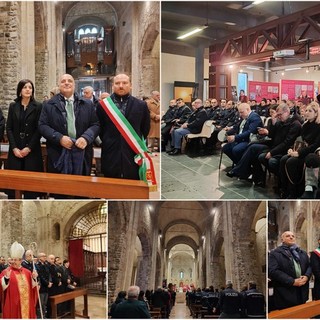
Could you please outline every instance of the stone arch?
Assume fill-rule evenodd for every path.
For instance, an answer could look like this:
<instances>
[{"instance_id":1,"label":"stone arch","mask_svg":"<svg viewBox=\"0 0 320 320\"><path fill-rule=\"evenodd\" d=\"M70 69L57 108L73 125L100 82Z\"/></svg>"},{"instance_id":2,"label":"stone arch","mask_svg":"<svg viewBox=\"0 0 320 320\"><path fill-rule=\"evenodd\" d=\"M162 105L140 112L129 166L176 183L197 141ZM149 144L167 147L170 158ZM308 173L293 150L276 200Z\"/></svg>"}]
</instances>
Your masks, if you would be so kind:
<instances>
[{"instance_id":1,"label":"stone arch","mask_svg":"<svg viewBox=\"0 0 320 320\"><path fill-rule=\"evenodd\" d=\"M162 281L161 276L162 278L161 271L162 268L161 263L161 258L159 252L157 252L156 259L156 268L155 281L154 288L157 288L160 284L161 286Z\"/></svg>"},{"instance_id":2,"label":"stone arch","mask_svg":"<svg viewBox=\"0 0 320 320\"><path fill-rule=\"evenodd\" d=\"M201 234L201 231L199 227L196 224L189 220L185 219L177 219L167 224L163 231L163 234L167 234L166 233L170 227L171 227L178 224L183 224L188 225L195 229L197 233L200 237Z\"/></svg>"},{"instance_id":3,"label":"stone arch","mask_svg":"<svg viewBox=\"0 0 320 320\"><path fill-rule=\"evenodd\" d=\"M167 253L168 255L173 246L177 245L178 244L184 244L189 245L193 250L196 257L197 255L198 245L194 242L195 241L187 236L179 236L172 238L167 244L166 250L167 248Z\"/></svg>"},{"instance_id":4,"label":"stone arch","mask_svg":"<svg viewBox=\"0 0 320 320\"><path fill-rule=\"evenodd\" d=\"M38 1L40 2L34 2L35 26L35 64L35 92L37 100L42 101L43 97L44 96L49 94L48 82L49 66L48 43L47 35L48 33L48 27L46 13L47 3Z\"/></svg>"},{"instance_id":5,"label":"stone arch","mask_svg":"<svg viewBox=\"0 0 320 320\"><path fill-rule=\"evenodd\" d=\"M140 67L142 71L140 74L141 90L140 95L149 94L153 90L159 90L160 68L159 61L160 59L159 54L160 50L159 42L160 44L158 25L154 22L150 24L145 32L142 40L140 57L141 65Z\"/></svg>"},{"instance_id":6,"label":"stone arch","mask_svg":"<svg viewBox=\"0 0 320 320\"><path fill-rule=\"evenodd\" d=\"M220 288L220 287L225 285L226 279L225 260L224 245L224 241L223 232L219 231L213 241L213 243L211 263L212 285L216 288Z\"/></svg>"},{"instance_id":7,"label":"stone arch","mask_svg":"<svg viewBox=\"0 0 320 320\"><path fill-rule=\"evenodd\" d=\"M295 225L294 230L296 237L296 242L302 249L307 250L307 222L305 218L304 214L302 211L297 217Z\"/></svg>"},{"instance_id":8,"label":"stone arch","mask_svg":"<svg viewBox=\"0 0 320 320\"><path fill-rule=\"evenodd\" d=\"M150 284L149 283L151 272L151 264L152 260L151 243L147 233L144 231L142 232L141 232L137 235L141 243L142 251L142 258L137 271L137 278L136 283L140 288L142 290L147 290Z\"/></svg>"},{"instance_id":9,"label":"stone arch","mask_svg":"<svg viewBox=\"0 0 320 320\"><path fill-rule=\"evenodd\" d=\"M128 33L126 33L123 38L119 47L121 50L120 54L117 55L117 73L124 73L130 76L131 79L132 71L132 53L131 55L132 49L132 35ZM119 61L120 62L122 63L120 65Z\"/></svg>"}]
</instances>

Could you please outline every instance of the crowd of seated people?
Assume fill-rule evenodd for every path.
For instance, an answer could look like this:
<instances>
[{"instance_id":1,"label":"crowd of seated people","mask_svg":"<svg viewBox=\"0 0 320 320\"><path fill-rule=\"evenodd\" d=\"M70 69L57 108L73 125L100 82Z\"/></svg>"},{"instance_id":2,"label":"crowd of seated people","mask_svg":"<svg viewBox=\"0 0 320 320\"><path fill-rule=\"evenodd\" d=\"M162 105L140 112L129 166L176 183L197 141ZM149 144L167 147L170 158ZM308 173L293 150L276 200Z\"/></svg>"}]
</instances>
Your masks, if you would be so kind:
<instances>
[{"instance_id":1,"label":"crowd of seated people","mask_svg":"<svg viewBox=\"0 0 320 320\"><path fill-rule=\"evenodd\" d=\"M148 318L153 317L165 318L169 318L171 311L175 304L176 296L176 292L172 283L169 283L167 287L159 287L155 290L145 290L147 291L140 290L139 294L135 298L131 293L131 298L129 294L132 289L139 288L135 286L128 289L128 297L126 291L120 291L117 296L116 300L112 303L109 309L109 317L112 318L137 318L133 313L128 313L128 317L126 316L127 312L124 309L128 309L121 303L127 302L133 299L139 301L142 311L138 318ZM137 304L139 302L134 302Z\"/></svg>"},{"instance_id":2,"label":"crowd of seated people","mask_svg":"<svg viewBox=\"0 0 320 320\"><path fill-rule=\"evenodd\" d=\"M266 311L265 304L265 298L263 294L257 290L255 281L250 281L248 285L243 286L241 292L233 289L232 281L227 281L226 287L222 287L219 289L214 289L213 285L208 288L198 289L186 292L186 303L190 310L190 314L195 318L213 317L226 318L265 318Z\"/></svg>"},{"instance_id":3,"label":"crowd of seated people","mask_svg":"<svg viewBox=\"0 0 320 320\"><path fill-rule=\"evenodd\" d=\"M278 197L291 199L300 198L310 199L317 197L318 183L318 174L320 163L315 153L320 147L320 132L319 95L316 100L305 105L302 100L296 100L262 99L259 104L254 100L236 103L222 99L218 102L215 98L205 101L204 106L197 106L196 110L191 112L182 100L179 104L184 106L184 118L178 116L181 106L174 106L167 111L163 118L165 130L170 133L162 136L163 142L163 152L170 139L174 148L169 150L169 154L176 155L181 153L181 144L176 144L177 139L181 142L184 135L189 132L197 133L201 131L203 123L207 120L212 120L212 131L211 138L207 138L203 149L198 150L198 156L215 154L215 150L220 149L221 143L218 139L222 130L225 135L225 140L222 146L222 152L230 158L233 164L231 169L226 173L228 177L252 181L254 185L262 188L266 186L266 172L272 173L275 181L274 190ZM193 123L196 118L197 122L196 131L187 130L189 121ZM206 117L199 118L199 110L206 111ZM170 124L165 121L170 118ZM180 133L179 137L176 133Z\"/></svg>"},{"instance_id":4,"label":"crowd of seated people","mask_svg":"<svg viewBox=\"0 0 320 320\"><path fill-rule=\"evenodd\" d=\"M216 317L223 317L224 314L230 317L235 314L240 318L265 318L266 313L265 298L263 294L257 290L255 281L251 281L239 292L233 289L231 281L227 281L226 288L215 289L211 286L207 288L200 288L186 291L186 306L189 308L190 314L193 318ZM171 283L166 287L158 287L155 291L151 290L136 292L134 296L132 291L137 290L138 287L134 286L128 289L128 294L125 290L119 292L115 301L109 306L109 318L135 318L135 312L139 312L139 318L146 318L151 317L168 319L175 304L177 288Z\"/></svg>"}]
</instances>

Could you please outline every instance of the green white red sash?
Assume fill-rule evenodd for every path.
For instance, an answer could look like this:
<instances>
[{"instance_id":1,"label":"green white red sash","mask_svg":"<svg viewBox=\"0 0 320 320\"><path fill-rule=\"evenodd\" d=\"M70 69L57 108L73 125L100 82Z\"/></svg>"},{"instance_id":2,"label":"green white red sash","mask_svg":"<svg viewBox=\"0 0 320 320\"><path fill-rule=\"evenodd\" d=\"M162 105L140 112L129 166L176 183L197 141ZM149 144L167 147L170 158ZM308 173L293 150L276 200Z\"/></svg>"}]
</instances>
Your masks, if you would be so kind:
<instances>
[{"instance_id":1,"label":"green white red sash","mask_svg":"<svg viewBox=\"0 0 320 320\"><path fill-rule=\"evenodd\" d=\"M134 158L135 163L139 164L139 178L147 183L151 190L153 191L157 189L157 185L156 180L153 163L151 158L147 147L145 141L140 138L132 126L129 122L124 116L114 103L110 97L108 97L100 101L102 107L118 130L131 148L136 154Z\"/></svg>"},{"instance_id":2,"label":"green white red sash","mask_svg":"<svg viewBox=\"0 0 320 320\"><path fill-rule=\"evenodd\" d=\"M313 251L316 255L320 257L320 248L318 248Z\"/></svg>"}]
</instances>

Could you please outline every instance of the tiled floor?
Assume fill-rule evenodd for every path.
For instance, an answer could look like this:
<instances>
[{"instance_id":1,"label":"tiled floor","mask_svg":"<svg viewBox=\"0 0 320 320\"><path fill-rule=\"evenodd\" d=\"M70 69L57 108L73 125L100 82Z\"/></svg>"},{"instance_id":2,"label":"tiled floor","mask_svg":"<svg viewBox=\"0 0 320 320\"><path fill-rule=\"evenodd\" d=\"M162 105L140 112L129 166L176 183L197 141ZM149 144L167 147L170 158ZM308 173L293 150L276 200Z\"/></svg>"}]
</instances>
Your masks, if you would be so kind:
<instances>
[{"instance_id":1,"label":"tiled floor","mask_svg":"<svg viewBox=\"0 0 320 320\"><path fill-rule=\"evenodd\" d=\"M166 153L161 153L161 198L164 199L275 199L279 197L273 192L274 178L272 177L267 179L267 188L256 187L250 182L243 180L232 179L226 176L226 168L230 168L232 164L230 159L225 155L223 155L221 170L218 169L220 156L220 150L216 150L214 155L191 158L185 154L176 156L170 156Z\"/></svg>"},{"instance_id":2,"label":"tiled floor","mask_svg":"<svg viewBox=\"0 0 320 320\"><path fill-rule=\"evenodd\" d=\"M90 319L105 319L106 317L106 297L104 296L95 296L89 295L88 298L88 312ZM82 313L83 307L83 297L79 297L75 299L75 308L77 313Z\"/></svg>"},{"instance_id":3,"label":"tiled floor","mask_svg":"<svg viewBox=\"0 0 320 320\"><path fill-rule=\"evenodd\" d=\"M158 152L153 152L151 155L153 163L156 176L156 180L158 184L157 189L157 191L151 191L149 196L151 200L152 199L160 199L160 153Z\"/></svg>"}]
</instances>

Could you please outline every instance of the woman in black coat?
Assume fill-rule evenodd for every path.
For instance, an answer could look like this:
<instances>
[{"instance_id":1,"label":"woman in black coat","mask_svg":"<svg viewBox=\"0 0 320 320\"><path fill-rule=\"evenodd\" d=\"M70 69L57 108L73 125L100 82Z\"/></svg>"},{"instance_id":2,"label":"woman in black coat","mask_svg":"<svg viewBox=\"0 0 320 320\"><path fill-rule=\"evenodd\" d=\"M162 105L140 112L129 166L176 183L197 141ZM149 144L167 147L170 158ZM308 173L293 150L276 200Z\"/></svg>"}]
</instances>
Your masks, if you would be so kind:
<instances>
[{"instance_id":1,"label":"woman in black coat","mask_svg":"<svg viewBox=\"0 0 320 320\"><path fill-rule=\"evenodd\" d=\"M304 186L304 165L306 156L311 153L314 153L316 149L320 147L320 112L319 103L313 102L307 105L305 117L306 120L302 126L301 132L301 136L303 144L298 150L290 149L288 150L287 155L283 156L280 161L280 166L281 198L297 199L303 192Z\"/></svg>"},{"instance_id":2,"label":"woman in black coat","mask_svg":"<svg viewBox=\"0 0 320 320\"><path fill-rule=\"evenodd\" d=\"M43 164L40 140L41 136L38 130L38 122L40 115L42 104L35 101L34 96L34 86L31 80L26 79L19 81L17 88L17 97L14 102L11 103L9 107L6 130L9 143L8 159L5 167L6 169L17 170L34 171L43 172ZM24 198L36 198L39 194L28 192L24 192ZM8 192L8 198L13 198L13 192Z\"/></svg>"}]
</instances>

